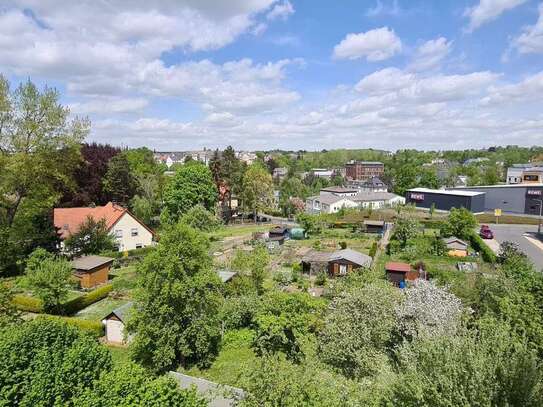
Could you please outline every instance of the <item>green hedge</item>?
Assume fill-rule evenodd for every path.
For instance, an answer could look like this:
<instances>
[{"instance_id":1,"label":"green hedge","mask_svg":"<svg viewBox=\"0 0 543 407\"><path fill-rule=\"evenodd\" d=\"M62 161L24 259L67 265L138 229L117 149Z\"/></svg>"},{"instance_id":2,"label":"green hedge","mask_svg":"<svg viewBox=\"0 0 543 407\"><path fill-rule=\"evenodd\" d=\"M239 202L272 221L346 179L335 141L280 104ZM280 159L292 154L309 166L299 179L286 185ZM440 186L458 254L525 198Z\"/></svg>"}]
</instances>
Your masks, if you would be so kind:
<instances>
[{"instance_id":1,"label":"green hedge","mask_svg":"<svg viewBox=\"0 0 543 407\"><path fill-rule=\"evenodd\" d=\"M470 236L470 243L473 249L480 253L484 261L491 263L496 263L497 259L495 254L477 233L472 233Z\"/></svg>"},{"instance_id":2,"label":"green hedge","mask_svg":"<svg viewBox=\"0 0 543 407\"><path fill-rule=\"evenodd\" d=\"M101 321L89 320L71 317L66 317L51 315L40 315L39 318L55 319L65 321L68 325L72 325L92 334L93 336L100 337L105 335L104 327Z\"/></svg>"},{"instance_id":3,"label":"green hedge","mask_svg":"<svg viewBox=\"0 0 543 407\"><path fill-rule=\"evenodd\" d=\"M41 313L43 312L43 302L39 299L26 295L18 294L14 296L12 301L18 310L26 312Z\"/></svg>"},{"instance_id":4,"label":"green hedge","mask_svg":"<svg viewBox=\"0 0 543 407\"><path fill-rule=\"evenodd\" d=\"M105 251L100 253L101 256L111 257L117 259L130 258L134 258L132 257L138 258L143 257L154 250L155 250L155 246L148 246L143 248L130 250L126 253L129 255L125 257L124 252L118 251Z\"/></svg>"},{"instance_id":5,"label":"green hedge","mask_svg":"<svg viewBox=\"0 0 543 407\"><path fill-rule=\"evenodd\" d=\"M113 284L107 284L87 293L87 294L81 296L67 302L63 304L64 314L67 315L72 315L94 303L99 301L108 296L108 295L113 289Z\"/></svg>"}]
</instances>

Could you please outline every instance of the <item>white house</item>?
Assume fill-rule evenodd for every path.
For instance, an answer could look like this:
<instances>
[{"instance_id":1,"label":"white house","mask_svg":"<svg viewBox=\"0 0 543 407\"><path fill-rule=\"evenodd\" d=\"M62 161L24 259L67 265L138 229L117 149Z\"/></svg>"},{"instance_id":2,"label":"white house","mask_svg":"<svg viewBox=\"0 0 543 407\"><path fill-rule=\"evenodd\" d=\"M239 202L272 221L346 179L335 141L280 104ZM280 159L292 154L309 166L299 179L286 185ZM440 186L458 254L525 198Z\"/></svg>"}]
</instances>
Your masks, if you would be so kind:
<instances>
[{"instance_id":1,"label":"white house","mask_svg":"<svg viewBox=\"0 0 543 407\"><path fill-rule=\"evenodd\" d=\"M64 208L55 208L53 216L54 218L54 226L58 229L61 239L63 240L78 232L81 226L89 216L96 221L104 220L109 233L114 236L118 250L121 251L131 250L150 246L154 244L154 232L138 219L127 209L119 205L109 202L107 205L94 207Z\"/></svg>"},{"instance_id":2,"label":"white house","mask_svg":"<svg viewBox=\"0 0 543 407\"><path fill-rule=\"evenodd\" d=\"M405 198L388 192L359 192L354 195L345 196L337 195L329 192L325 192L320 195L307 198L306 203L306 212L311 214L328 213L336 213L343 208L370 208L377 209L389 206L405 204Z\"/></svg>"}]
</instances>

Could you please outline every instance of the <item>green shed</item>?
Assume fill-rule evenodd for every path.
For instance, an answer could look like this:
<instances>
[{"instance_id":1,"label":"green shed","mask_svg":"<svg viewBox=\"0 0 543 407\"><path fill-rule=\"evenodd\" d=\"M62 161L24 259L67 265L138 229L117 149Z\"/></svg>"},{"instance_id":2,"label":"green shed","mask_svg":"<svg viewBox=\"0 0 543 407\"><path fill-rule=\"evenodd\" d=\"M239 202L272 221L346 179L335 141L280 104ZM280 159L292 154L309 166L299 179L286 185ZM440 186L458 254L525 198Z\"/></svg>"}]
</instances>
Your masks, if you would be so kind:
<instances>
[{"instance_id":1,"label":"green shed","mask_svg":"<svg viewBox=\"0 0 543 407\"><path fill-rule=\"evenodd\" d=\"M292 228L290 231L290 238L296 240L301 240L306 238L307 237L306 234L305 229L301 228Z\"/></svg>"}]
</instances>

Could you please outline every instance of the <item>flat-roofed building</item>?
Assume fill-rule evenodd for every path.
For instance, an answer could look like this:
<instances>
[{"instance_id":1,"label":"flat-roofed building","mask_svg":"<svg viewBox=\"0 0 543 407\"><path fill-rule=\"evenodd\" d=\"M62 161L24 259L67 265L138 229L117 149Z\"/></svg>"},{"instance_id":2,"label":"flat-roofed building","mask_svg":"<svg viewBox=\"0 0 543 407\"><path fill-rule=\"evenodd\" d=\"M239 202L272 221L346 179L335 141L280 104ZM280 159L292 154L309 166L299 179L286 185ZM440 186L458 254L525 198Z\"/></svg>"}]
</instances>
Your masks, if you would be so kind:
<instances>
[{"instance_id":1,"label":"flat-roofed building","mask_svg":"<svg viewBox=\"0 0 543 407\"><path fill-rule=\"evenodd\" d=\"M413 204L418 208L429 209L433 207L437 210L444 211L448 211L454 208L459 208L463 207L474 213L482 213L485 209L485 192L460 190L442 190L423 188L413 188L406 191L406 203Z\"/></svg>"}]
</instances>

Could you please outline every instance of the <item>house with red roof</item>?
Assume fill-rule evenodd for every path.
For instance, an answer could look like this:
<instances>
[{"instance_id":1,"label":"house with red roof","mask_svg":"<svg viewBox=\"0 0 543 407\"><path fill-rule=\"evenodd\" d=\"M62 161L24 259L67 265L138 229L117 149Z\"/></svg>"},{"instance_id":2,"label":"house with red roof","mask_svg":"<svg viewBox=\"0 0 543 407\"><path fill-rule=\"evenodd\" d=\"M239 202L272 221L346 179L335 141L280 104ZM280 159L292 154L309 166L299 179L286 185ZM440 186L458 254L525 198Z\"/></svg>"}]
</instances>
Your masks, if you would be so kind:
<instances>
[{"instance_id":1,"label":"house with red roof","mask_svg":"<svg viewBox=\"0 0 543 407\"><path fill-rule=\"evenodd\" d=\"M109 232L115 239L118 250L123 251L146 247L153 244L154 232L125 208L119 205L110 202L104 206L67 208L55 208L53 214L55 227L59 230L60 237L63 240L78 232L80 227L90 215L96 222L104 220Z\"/></svg>"}]
</instances>

